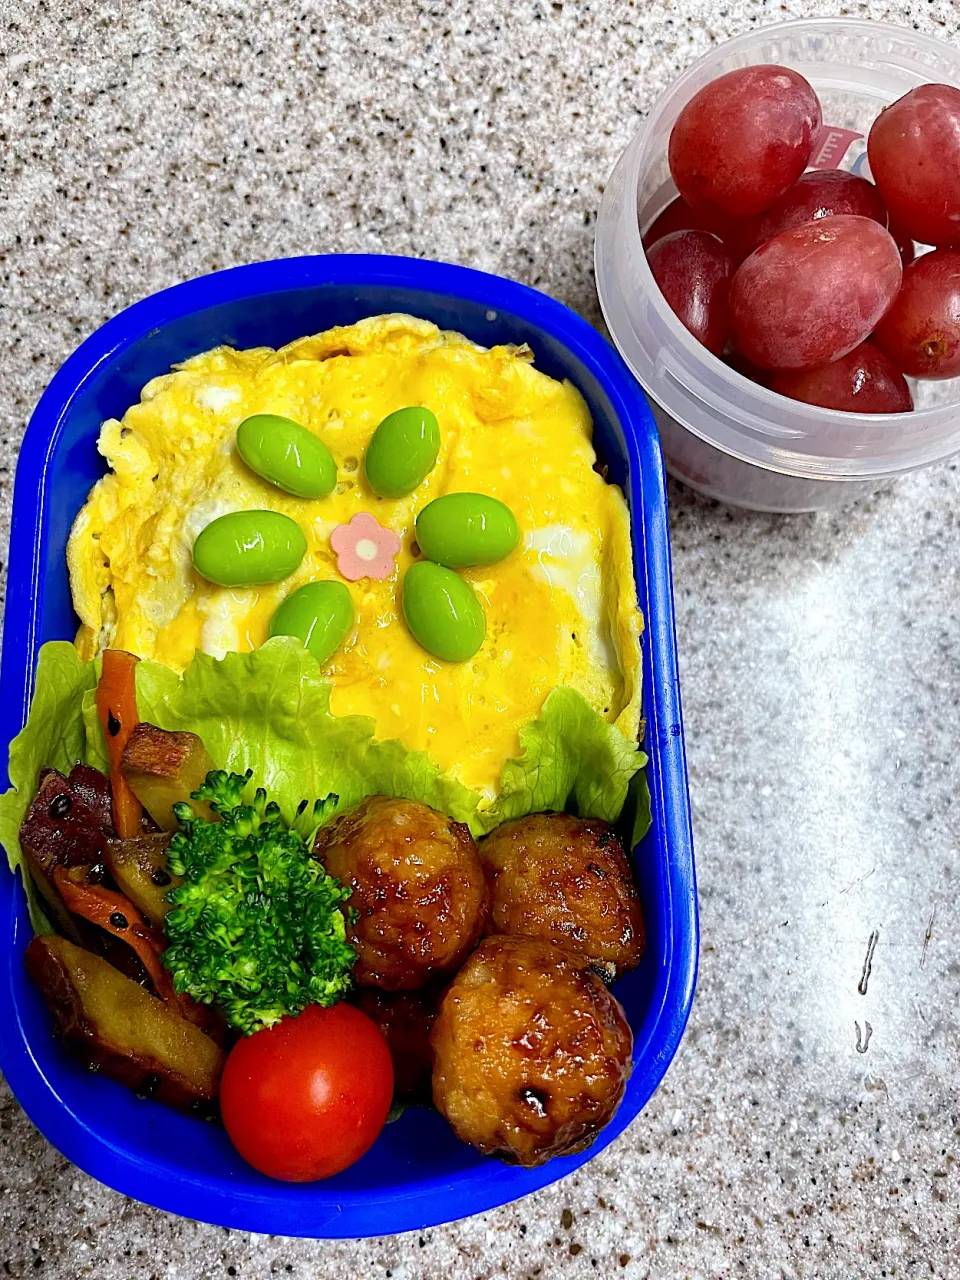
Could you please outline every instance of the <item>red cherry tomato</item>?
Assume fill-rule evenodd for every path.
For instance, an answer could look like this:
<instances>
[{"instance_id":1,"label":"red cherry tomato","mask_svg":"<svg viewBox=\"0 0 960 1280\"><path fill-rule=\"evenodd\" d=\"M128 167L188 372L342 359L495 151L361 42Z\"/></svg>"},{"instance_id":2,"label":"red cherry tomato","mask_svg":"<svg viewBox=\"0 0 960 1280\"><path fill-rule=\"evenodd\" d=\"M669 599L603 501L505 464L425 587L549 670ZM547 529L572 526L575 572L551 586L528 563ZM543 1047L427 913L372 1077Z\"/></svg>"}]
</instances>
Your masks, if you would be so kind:
<instances>
[{"instance_id":1,"label":"red cherry tomato","mask_svg":"<svg viewBox=\"0 0 960 1280\"><path fill-rule=\"evenodd\" d=\"M225 1129L240 1155L256 1169L270 1177L291 1182L304 1182L327 1178L354 1163L373 1145L386 1120L393 1096L393 1069L385 1038L372 1020L355 1007L342 1002L329 1009L311 1005L298 1016L284 1018L279 1024L240 1040L229 1054L221 1079L220 1104Z\"/></svg>"}]
</instances>

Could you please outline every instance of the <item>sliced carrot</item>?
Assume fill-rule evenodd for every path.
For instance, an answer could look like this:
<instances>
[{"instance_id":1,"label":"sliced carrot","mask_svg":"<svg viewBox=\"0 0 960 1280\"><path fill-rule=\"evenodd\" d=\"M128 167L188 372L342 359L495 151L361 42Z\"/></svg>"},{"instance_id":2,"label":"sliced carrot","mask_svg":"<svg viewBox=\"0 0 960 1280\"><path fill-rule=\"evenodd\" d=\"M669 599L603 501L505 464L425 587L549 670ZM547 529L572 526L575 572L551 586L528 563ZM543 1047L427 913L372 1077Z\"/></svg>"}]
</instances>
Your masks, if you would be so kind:
<instances>
[{"instance_id":1,"label":"sliced carrot","mask_svg":"<svg viewBox=\"0 0 960 1280\"><path fill-rule=\"evenodd\" d=\"M120 838L130 838L141 833L142 807L121 772L121 758L128 739L138 721L135 686L135 675L138 658L122 650L106 650L103 654L101 675L96 692L96 703L98 715L105 737L109 756L114 825Z\"/></svg>"},{"instance_id":2,"label":"sliced carrot","mask_svg":"<svg viewBox=\"0 0 960 1280\"><path fill-rule=\"evenodd\" d=\"M53 873L56 886L68 910L126 942L136 952L152 982L157 996L167 1002L176 1000L171 975L160 962L159 955L165 945L165 938L151 927L136 906L125 896L101 885L87 883L86 876L89 868L58 866Z\"/></svg>"},{"instance_id":3,"label":"sliced carrot","mask_svg":"<svg viewBox=\"0 0 960 1280\"><path fill-rule=\"evenodd\" d=\"M219 1043L224 1041L224 1023L216 1011L194 1001L188 994L176 992L171 974L158 958L168 943L163 933L151 926L133 902L123 894L99 884L88 882L89 866L66 867L61 865L54 870L55 884L68 910L127 943L136 953L151 980L156 996Z\"/></svg>"}]
</instances>

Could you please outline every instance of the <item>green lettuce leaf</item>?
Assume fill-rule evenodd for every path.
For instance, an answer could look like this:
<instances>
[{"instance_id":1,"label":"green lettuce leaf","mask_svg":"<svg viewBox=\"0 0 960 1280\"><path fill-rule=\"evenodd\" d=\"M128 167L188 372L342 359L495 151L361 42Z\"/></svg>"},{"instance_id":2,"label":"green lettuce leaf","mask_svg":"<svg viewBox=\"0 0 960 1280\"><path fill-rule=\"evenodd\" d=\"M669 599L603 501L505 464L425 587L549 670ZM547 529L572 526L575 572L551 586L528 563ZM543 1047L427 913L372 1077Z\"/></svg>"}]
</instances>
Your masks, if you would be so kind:
<instances>
[{"instance_id":1,"label":"green lettuce leaf","mask_svg":"<svg viewBox=\"0 0 960 1280\"><path fill-rule=\"evenodd\" d=\"M26 727L11 743L7 768L11 786L0 798L0 843L6 851L11 870L23 864L18 831L36 792L41 768L53 767L66 774L79 761L99 762L88 753L87 733L82 710L84 695L93 696L97 678L95 664L82 662L71 642L50 642L41 648L37 668L36 687ZM50 932L49 927L28 875L23 875L32 922L37 932ZM97 725L97 737L102 741L102 735Z\"/></svg>"},{"instance_id":2,"label":"green lettuce leaf","mask_svg":"<svg viewBox=\"0 0 960 1280\"><path fill-rule=\"evenodd\" d=\"M338 804L328 815L353 807L368 794L389 794L420 801L474 827L479 796L441 772L424 753L409 751L396 740L380 741L374 737L375 721L367 716L336 717L329 711L330 689L316 660L295 640L279 636L249 654L228 653L221 661L198 652L181 677L161 665L142 661L137 668L137 708L142 719L167 730L187 730L198 734L219 767L240 774L252 768L255 783L264 787L292 824L300 801L335 794Z\"/></svg>"},{"instance_id":3,"label":"green lettuce leaf","mask_svg":"<svg viewBox=\"0 0 960 1280\"><path fill-rule=\"evenodd\" d=\"M479 836L505 820L540 811L570 809L582 815L617 821L624 807L631 781L647 761L639 748L593 710L582 695L568 687L555 690L546 698L541 716L520 730L521 754L504 765L498 796L491 802L444 773L423 753L409 750L396 740L378 741L372 717L337 717L330 713L330 688L316 660L295 640L278 636L250 654L230 653L220 660L198 653L182 675L146 660L137 666L137 696L140 718L169 730L187 730L199 734L218 767L241 774L248 768L292 823L300 800L336 795L337 800L326 816L352 807L369 794L388 794L420 801L467 824ZM94 702L99 663L82 663L71 643L53 642L42 647L38 666L37 689L27 726L10 747L11 790L0 798L0 838L13 866L20 861L18 830L35 789L40 768L47 764L67 772L78 759L107 771L107 756ZM641 786L638 814L640 827L649 821Z\"/></svg>"},{"instance_id":4,"label":"green lettuce leaf","mask_svg":"<svg viewBox=\"0 0 960 1280\"><path fill-rule=\"evenodd\" d=\"M91 765L105 774L109 774L110 768L106 742L98 717L96 707L96 684L84 693L81 705L86 744L84 763ZM94 664L96 671L96 678L98 681L101 673L101 662L97 659Z\"/></svg>"},{"instance_id":5,"label":"green lettuce leaf","mask_svg":"<svg viewBox=\"0 0 960 1280\"><path fill-rule=\"evenodd\" d=\"M623 816L625 820L625 828L630 831L630 847L635 848L646 834L652 825L652 811L650 791L645 771L639 771L632 777L628 790L627 800Z\"/></svg>"},{"instance_id":6,"label":"green lettuce leaf","mask_svg":"<svg viewBox=\"0 0 960 1280\"><path fill-rule=\"evenodd\" d=\"M494 804L479 815L483 831L488 831L501 822L535 812L570 809L582 816L616 821L624 807L630 781L647 759L634 743L629 742L618 729L601 718L578 691L560 687L547 695L540 718L520 729L521 757L507 761L502 772L500 793Z\"/></svg>"}]
</instances>

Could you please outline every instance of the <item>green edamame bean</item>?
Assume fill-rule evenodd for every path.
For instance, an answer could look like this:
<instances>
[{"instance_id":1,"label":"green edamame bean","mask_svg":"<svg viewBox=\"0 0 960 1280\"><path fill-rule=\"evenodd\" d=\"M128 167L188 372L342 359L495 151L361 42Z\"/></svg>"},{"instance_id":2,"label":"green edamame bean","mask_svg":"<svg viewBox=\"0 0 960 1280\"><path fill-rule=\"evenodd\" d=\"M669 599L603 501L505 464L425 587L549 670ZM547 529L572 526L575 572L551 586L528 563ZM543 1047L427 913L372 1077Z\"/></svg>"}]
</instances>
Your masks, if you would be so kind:
<instances>
[{"instance_id":1,"label":"green edamame bean","mask_svg":"<svg viewBox=\"0 0 960 1280\"><path fill-rule=\"evenodd\" d=\"M306 538L299 524L285 515L269 510L255 510L230 513L214 520L203 529L194 543L193 560L195 568L205 579L225 587L260 585L281 581L296 570L307 550Z\"/></svg>"},{"instance_id":2,"label":"green edamame bean","mask_svg":"<svg viewBox=\"0 0 960 1280\"><path fill-rule=\"evenodd\" d=\"M299 639L320 664L325 664L341 645L353 626L354 610L350 592L344 583L328 580L307 583L288 596L278 607L271 619L268 630L269 636L286 635Z\"/></svg>"},{"instance_id":3,"label":"green edamame bean","mask_svg":"<svg viewBox=\"0 0 960 1280\"><path fill-rule=\"evenodd\" d=\"M301 425L285 417L269 414L258 414L245 419L236 430L237 452L251 470L283 491L306 499L319 498L331 492L336 485L337 475L335 462L323 441Z\"/></svg>"},{"instance_id":4,"label":"green edamame bean","mask_svg":"<svg viewBox=\"0 0 960 1280\"><path fill-rule=\"evenodd\" d=\"M486 624L484 610L472 587L451 570L428 561L418 561L407 570L402 586L402 607L407 624L416 641L428 652L441 659L452 662L466 661L479 650L485 638Z\"/></svg>"},{"instance_id":5,"label":"green edamame bean","mask_svg":"<svg viewBox=\"0 0 960 1280\"><path fill-rule=\"evenodd\" d=\"M365 471L368 482L376 495L386 498L403 497L417 487L435 466L440 448L439 424L435 415L428 409L421 407L409 407L392 412L378 426L367 448L365 456Z\"/></svg>"},{"instance_id":6,"label":"green edamame bean","mask_svg":"<svg viewBox=\"0 0 960 1280\"><path fill-rule=\"evenodd\" d=\"M426 505L416 518L416 539L426 559L450 568L458 568L492 564L506 557L516 546L519 540L519 529L512 511L503 503L487 495L472 493L454 493L439 497Z\"/></svg>"}]
</instances>

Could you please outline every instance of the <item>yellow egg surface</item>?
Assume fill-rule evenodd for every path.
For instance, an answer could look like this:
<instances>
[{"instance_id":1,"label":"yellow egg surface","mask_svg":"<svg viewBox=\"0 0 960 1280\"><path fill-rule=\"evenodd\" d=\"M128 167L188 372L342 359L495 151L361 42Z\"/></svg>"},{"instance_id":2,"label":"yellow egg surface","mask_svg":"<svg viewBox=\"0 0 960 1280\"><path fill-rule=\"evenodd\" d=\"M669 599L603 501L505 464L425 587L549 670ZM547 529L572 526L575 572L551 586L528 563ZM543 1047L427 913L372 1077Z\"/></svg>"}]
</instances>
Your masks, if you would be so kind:
<instances>
[{"instance_id":1,"label":"yellow egg surface","mask_svg":"<svg viewBox=\"0 0 960 1280\"><path fill-rule=\"evenodd\" d=\"M632 741L640 729L640 619L634 583L628 511L621 491L595 472L589 412L578 390L538 372L529 349L504 346L487 349L407 315L384 315L296 341L281 349L212 350L151 381L122 419L104 422L97 446L112 470L97 483L75 522L67 550L72 594L82 624L75 643L87 659L112 646L183 671L197 648L216 657L262 645L273 611L287 594L310 580L340 579L330 533L357 513L368 512L403 540L395 572L387 580L348 583L356 613L354 629L326 666L333 714L373 716L377 735L428 753L439 767L492 799L505 761L519 753L518 729L538 716L553 688L572 687ZM520 545L499 564L460 571L480 596L487 618L486 641L466 663L443 663L420 648L407 629L400 606L400 580L414 558L414 518L430 500L457 491L487 493L511 507L521 529ZM243 589L220 588L202 579L192 565L192 543L208 522L228 512L270 508L298 520L307 537L308 551L295 575L276 585ZM305 500L285 494L246 468L234 446L238 423L257 413L283 414L321 436L338 464L337 489L320 500ZM364 480L363 453L381 419L410 404L429 407L440 421L441 447L437 465L415 492L399 500L377 498Z\"/></svg>"}]
</instances>

